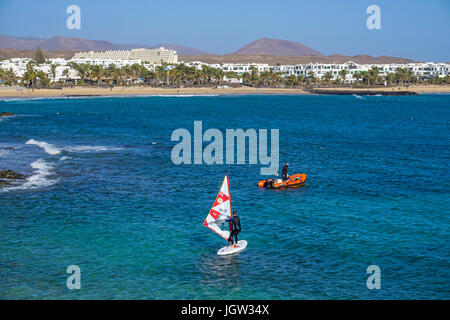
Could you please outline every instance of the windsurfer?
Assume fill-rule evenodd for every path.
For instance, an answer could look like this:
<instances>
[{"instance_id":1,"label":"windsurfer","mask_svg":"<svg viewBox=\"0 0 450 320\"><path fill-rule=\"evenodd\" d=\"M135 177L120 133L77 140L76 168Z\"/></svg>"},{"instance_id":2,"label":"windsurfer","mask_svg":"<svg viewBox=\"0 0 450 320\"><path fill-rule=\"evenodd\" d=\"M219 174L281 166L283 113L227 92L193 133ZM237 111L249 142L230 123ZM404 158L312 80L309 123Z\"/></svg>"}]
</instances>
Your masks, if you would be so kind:
<instances>
[{"instance_id":1,"label":"windsurfer","mask_svg":"<svg viewBox=\"0 0 450 320\"><path fill-rule=\"evenodd\" d=\"M237 215L237 211L233 211L233 217L228 219L226 219L226 221L231 222L233 226L233 230L232 230L228 239L229 243L230 241L232 246L233 244L235 248L236 247L237 247L238 240L237 235L240 233L241 229L240 223L240 219ZM233 242L233 241L233 236L235 240L235 242Z\"/></svg>"}]
</instances>

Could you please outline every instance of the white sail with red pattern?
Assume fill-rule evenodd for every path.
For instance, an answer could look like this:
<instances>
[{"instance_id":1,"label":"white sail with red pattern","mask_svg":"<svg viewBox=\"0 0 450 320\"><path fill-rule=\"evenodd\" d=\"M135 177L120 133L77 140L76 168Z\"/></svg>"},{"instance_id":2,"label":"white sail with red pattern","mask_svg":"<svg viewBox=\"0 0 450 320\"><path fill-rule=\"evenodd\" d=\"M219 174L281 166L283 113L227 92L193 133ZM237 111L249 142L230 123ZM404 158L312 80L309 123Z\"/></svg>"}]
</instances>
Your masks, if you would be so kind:
<instances>
[{"instance_id":1,"label":"white sail with red pattern","mask_svg":"<svg viewBox=\"0 0 450 320\"><path fill-rule=\"evenodd\" d=\"M226 175L216 199L209 213L204 222L204 225L218 234L226 240L230 237L231 223L224 223L228 226L228 230L221 228L225 221L227 219L232 217L231 199L230 194L228 175Z\"/></svg>"}]
</instances>

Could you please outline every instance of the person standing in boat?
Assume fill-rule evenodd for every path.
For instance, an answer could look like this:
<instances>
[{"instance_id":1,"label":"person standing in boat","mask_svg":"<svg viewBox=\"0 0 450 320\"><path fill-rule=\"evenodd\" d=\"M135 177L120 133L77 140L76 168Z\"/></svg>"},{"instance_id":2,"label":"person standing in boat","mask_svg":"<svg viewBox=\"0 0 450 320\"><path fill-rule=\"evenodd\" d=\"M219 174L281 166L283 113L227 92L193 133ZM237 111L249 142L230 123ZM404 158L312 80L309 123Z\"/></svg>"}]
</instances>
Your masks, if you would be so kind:
<instances>
[{"instance_id":1,"label":"person standing in boat","mask_svg":"<svg viewBox=\"0 0 450 320\"><path fill-rule=\"evenodd\" d=\"M284 166L282 168L282 179L283 181L288 180L288 168L289 164L287 161Z\"/></svg>"},{"instance_id":2,"label":"person standing in boat","mask_svg":"<svg viewBox=\"0 0 450 320\"><path fill-rule=\"evenodd\" d=\"M237 236L240 232L241 230L240 219L237 215L237 211L233 211L233 217L225 220L232 223L233 227L233 228L228 239L229 243L230 241L232 246L233 244L235 248L236 247L237 247L238 240ZM233 241L233 236L235 239L235 241Z\"/></svg>"}]
</instances>

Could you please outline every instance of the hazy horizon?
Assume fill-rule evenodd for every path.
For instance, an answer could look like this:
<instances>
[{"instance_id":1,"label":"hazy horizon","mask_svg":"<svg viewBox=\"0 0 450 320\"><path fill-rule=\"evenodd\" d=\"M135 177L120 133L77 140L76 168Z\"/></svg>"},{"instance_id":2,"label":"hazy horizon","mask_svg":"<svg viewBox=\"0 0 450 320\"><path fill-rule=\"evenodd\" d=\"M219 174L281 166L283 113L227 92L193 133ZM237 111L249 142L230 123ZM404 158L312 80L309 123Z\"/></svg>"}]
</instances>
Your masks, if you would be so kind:
<instances>
[{"instance_id":1,"label":"hazy horizon","mask_svg":"<svg viewBox=\"0 0 450 320\"><path fill-rule=\"evenodd\" d=\"M15 2L3 0L0 4L0 33L10 36L44 39L58 36L96 40L104 40L118 45L130 44L153 45L164 43L190 47L216 54L226 54L234 52L250 42L260 38L271 38L298 42L326 55L339 54L351 56L362 54L374 56L385 55L423 61L450 61L450 42L447 37L450 26L450 2L443 0L435 0L424 2L417 1L413 3L403 0L394 1L350 0L343 3L320 0L303 2L290 1L274 4L267 1L246 1L245 3L233 0L217 3L213 3L201 0L191 3L175 0L171 2L154 4L142 0L130 2L119 1L111 3L102 0L96 1L53 1L45 0L38 3L27 1ZM81 8L81 30L69 30L66 26L67 17L66 8L74 3ZM373 4L379 5L381 12L381 30L369 30L366 25L366 20L371 15L366 13L367 7Z\"/></svg>"}]
</instances>

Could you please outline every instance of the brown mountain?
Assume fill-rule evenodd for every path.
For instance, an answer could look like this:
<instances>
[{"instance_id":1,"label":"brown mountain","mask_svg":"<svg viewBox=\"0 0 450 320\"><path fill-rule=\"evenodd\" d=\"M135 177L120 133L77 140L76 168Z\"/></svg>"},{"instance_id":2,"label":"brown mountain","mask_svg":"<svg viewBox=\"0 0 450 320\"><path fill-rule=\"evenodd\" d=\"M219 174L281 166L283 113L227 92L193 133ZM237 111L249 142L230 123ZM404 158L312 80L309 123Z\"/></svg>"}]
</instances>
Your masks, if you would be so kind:
<instances>
[{"instance_id":1,"label":"brown mountain","mask_svg":"<svg viewBox=\"0 0 450 320\"><path fill-rule=\"evenodd\" d=\"M240 54L216 55L203 51L188 47L170 44L162 44L155 46L136 44L117 45L106 41L90 40L77 38L55 37L48 39L25 38L9 36L0 34L0 59L5 59L15 57L34 57L36 48L40 45L44 52L45 56L49 58L58 57L72 58L75 52L84 51L116 50L121 49L144 48L153 48L161 46L172 49L175 49L180 56L179 60L187 62L192 61L202 61L208 63L268 63L269 65L284 64L292 64L316 62L323 63L341 63L351 60L357 63L370 63L374 64L385 63L405 63L412 62L412 60L401 58L385 56L373 57L369 55L362 55L348 56L336 54L325 56L317 52L298 43L283 40L269 39L263 39L257 40L249 44L237 52L241 52ZM307 54L299 55L300 48L312 50L315 54ZM257 49L266 51L262 53L255 54L245 53ZM292 54L292 43L295 50L296 54ZM276 54L270 54L266 52L276 52Z\"/></svg>"},{"instance_id":2,"label":"brown mountain","mask_svg":"<svg viewBox=\"0 0 450 320\"><path fill-rule=\"evenodd\" d=\"M49 50L70 50L93 51L114 50L118 47L108 41L94 40L89 40L78 38L69 38L57 36L43 41L39 45L42 49Z\"/></svg>"},{"instance_id":3,"label":"brown mountain","mask_svg":"<svg viewBox=\"0 0 450 320\"><path fill-rule=\"evenodd\" d=\"M138 44L113 44L107 41L95 40L89 40L78 38L72 38L57 36L47 39L26 38L9 36L0 34L0 48L6 48L20 50L34 50L39 46L44 50L54 51L52 50L85 51L97 51L114 50L140 48L157 48L161 46L165 47L165 48L177 50L177 53L183 55L205 55L211 53L204 51L189 47L172 44L146 45Z\"/></svg>"},{"instance_id":4,"label":"brown mountain","mask_svg":"<svg viewBox=\"0 0 450 320\"><path fill-rule=\"evenodd\" d=\"M36 49L39 44L40 40L35 38L28 38L14 37L1 34L0 35L0 48L7 48L21 50L29 50Z\"/></svg>"},{"instance_id":5,"label":"brown mountain","mask_svg":"<svg viewBox=\"0 0 450 320\"><path fill-rule=\"evenodd\" d=\"M217 63L266 63L272 66L279 64L286 64L288 65L314 63L325 63L329 64L334 63L343 63L350 61L361 64L374 64L397 63L409 63L414 61L409 59L386 56L373 57L368 55L347 56L343 55L317 56L290 56L260 55L243 55L232 54L228 55L205 55L201 56L191 55L180 55L179 60L184 62L199 61L212 64Z\"/></svg>"},{"instance_id":6,"label":"brown mountain","mask_svg":"<svg viewBox=\"0 0 450 320\"><path fill-rule=\"evenodd\" d=\"M267 38L263 38L251 42L246 45L234 53L238 55L262 55L285 56L322 56L322 53L296 42Z\"/></svg>"},{"instance_id":7,"label":"brown mountain","mask_svg":"<svg viewBox=\"0 0 450 320\"><path fill-rule=\"evenodd\" d=\"M82 51L101 50L112 50L117 49L117 46L107 41L93 40L89 40L78 38L72 38L56 36L49 39L23 38L4 35L0 35L0 48L7 48L21 50L34 50L39 46L45 50L78 50Z\"/></svg>"}]
</instances>

